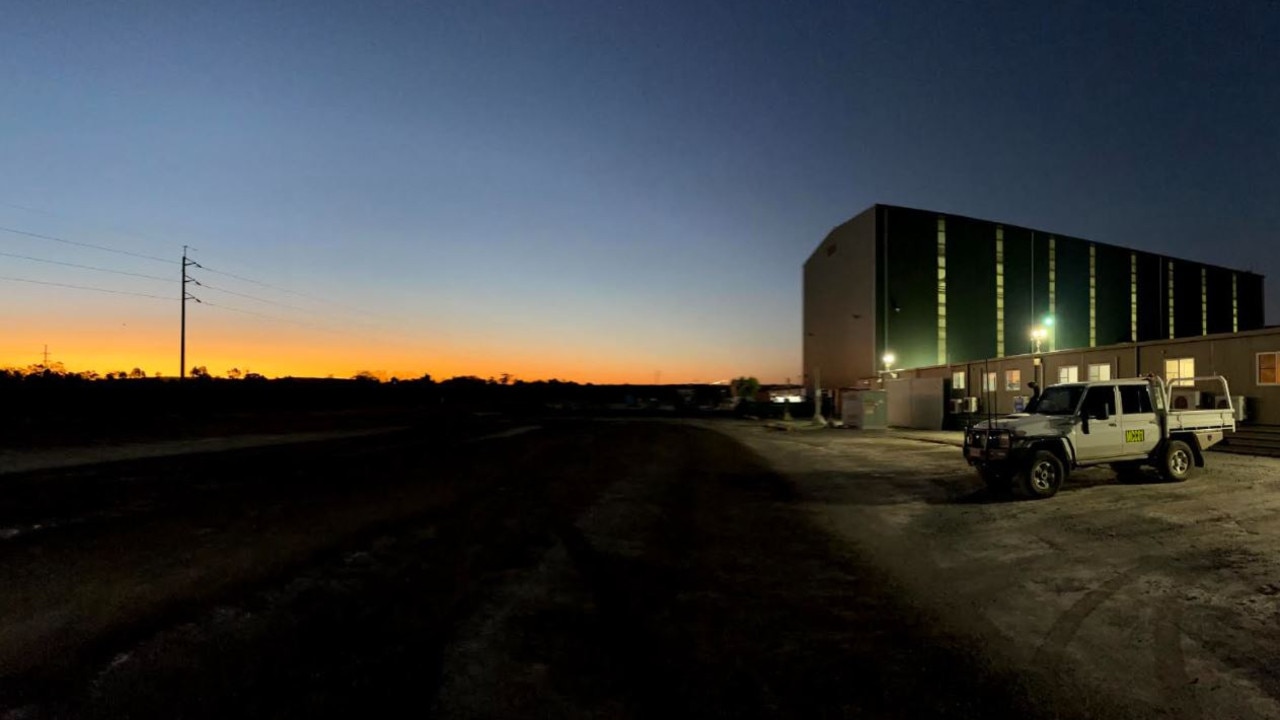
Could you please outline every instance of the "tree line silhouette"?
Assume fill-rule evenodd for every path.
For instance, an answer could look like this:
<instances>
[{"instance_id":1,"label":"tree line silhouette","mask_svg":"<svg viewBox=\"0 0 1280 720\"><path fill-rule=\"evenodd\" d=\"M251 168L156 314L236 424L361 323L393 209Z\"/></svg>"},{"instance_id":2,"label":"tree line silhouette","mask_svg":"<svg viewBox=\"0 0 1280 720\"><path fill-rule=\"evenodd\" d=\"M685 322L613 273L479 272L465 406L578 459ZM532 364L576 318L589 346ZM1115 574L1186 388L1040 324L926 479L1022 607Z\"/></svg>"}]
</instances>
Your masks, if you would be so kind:
<instances>
[{"instance_id":1,"label":"tree line silhouette","mask_svg":"<svg viewBox=\"0 0 1280 720\"><path fill-rule=\"evenodd\" d=\"M471 416L498 413L511 416L687 415L739 414L762 415L770 411L766 403L739 402L734 393L756 392L756 381L723 384L684 385L592 384L555 379L527 381L506 373L486 378L466 374L438 381L428 374L408 379L380 377L381 373L362 371L349 378L269 378L235 368L218 377L197 365L185 381L143 372L141 368L103 373L68 371L57 363L0 370L0 447L51 438L90 442L109 437L184 436L216 431L236 432L323 429L363 416L383 421L394 416L406 422L450 424Z\"/></svg>"}]
</instances>

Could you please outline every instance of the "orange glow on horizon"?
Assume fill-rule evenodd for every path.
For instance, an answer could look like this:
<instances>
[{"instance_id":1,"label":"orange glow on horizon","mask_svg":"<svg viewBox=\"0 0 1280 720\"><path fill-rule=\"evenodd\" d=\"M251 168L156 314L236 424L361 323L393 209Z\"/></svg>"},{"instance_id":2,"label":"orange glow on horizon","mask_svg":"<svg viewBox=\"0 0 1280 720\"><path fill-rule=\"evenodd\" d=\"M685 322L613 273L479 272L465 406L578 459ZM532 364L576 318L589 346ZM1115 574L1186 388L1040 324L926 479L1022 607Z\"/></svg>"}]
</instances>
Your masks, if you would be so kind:
<instances>
[{"instance_id":1,"label":"orange glow on horizon","mask_svg":"<svg viewBox=\"0 0 1280 720\"><path fill-rule=\"evenodd\" d=\"M406 329L355 324L323 330L303 322L287 323L211 312L198 306L189 307L186 369L201 365L220 378L233 368L270 377L351 377L366 370L384 379L412 379L428 374L438 380L464 375L499 378L504 374L526 381L555 379L594 384L712 383L752 374L764 382L783 382L786 370L750 366L736 350L707 339L656 343L639 333L613 335L560 323L476 329L445 324L419 325ZM52 292L44 296L28 292L0 317L0 367L25 368L42 362L42 349L47 343L51 361L72 372L127 372L137 367L150 376L176 377L179 373L179 327L174 307L162 304L105 298L99 302L84 302Z\"/></svg>"},{"instance_id":2,"label":"orange glow on horizon","mask_svg":"<svg viewBox=\"0 0 1280 720\"><path fill-rule=\"evenodd\" d=\"M313 333L279 333L262 337L238 337L231 333L206 333L188 338L186 367L203 366L214 376L224 376L233 368L270 377L350 377L367 370L382 379L413 379L429 374L437 380L466 375L497 378L504 374L526 381L555 379L594 384L709 383L752 372L727 368L700 367L694 362L661 370L652 369L653 363L613 356L583 348L532 348L518 353L509 348L492 348L481 342L471 344L456 342L432 348L378 347L345 338ZM50 363L60 363L69 372L127 372L137 367L150 376L178 376L178 334L169 328L126 333L42 325L38 327L18 327L0 340L0 367L23 368L42 362L42 347L48 343Z\"/></svg>"}]
</instances>

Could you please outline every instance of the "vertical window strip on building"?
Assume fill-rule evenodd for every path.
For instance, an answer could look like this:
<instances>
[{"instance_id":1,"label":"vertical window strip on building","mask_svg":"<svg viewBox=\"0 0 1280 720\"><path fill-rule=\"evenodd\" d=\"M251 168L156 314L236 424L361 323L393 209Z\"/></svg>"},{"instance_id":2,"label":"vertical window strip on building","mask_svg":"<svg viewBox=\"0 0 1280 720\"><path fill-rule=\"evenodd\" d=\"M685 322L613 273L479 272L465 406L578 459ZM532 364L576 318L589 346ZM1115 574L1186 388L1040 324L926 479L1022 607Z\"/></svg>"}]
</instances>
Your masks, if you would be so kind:
<instances>
[{"instance_id":1,"label":"vertical window strip on building","mask_svg":"<svg viewBox=\"0 0 1280 720\"><path fill-rule=\"evenodd\" d=\"M1096 294L1097 290L1096 269L1096 245L1091 243L1089 247L1089 343L1090 347L1096 347Z\"/></svg>"},{"instance_id":2,"label":"vertical window strip on building","mask_svg":"<svg viewBox=\"0 0 1280 720\"><path fill-rule=\"evenodd\" d=\"M1049 242L1049 263L1048 286L1049 299L1048 300L1048 312L1050 317L1054 318L1055 325L1057 321L1056 312L1056 238L1050 235Z\"/></svg>"},{"instance_id":3,"label":"vertical window strip on building","mask_svg":"<svg viewBox=\"0 0 1280 720\"><path fill-rule=\"evenodd\" d=\"M1136 253L1131 253L1130 274L1130 325L1131 341L1135 343L1138 339L1137 287L1137 262Z\"/></svg>"},{"instance_id":4,"label":"vertical window strip on building","mask_svg":"<svg viewBox=\"0 0 1280 720\"><path fill-rule=\"evenodd\" d=\"M1201 315L1202 335L1207 335L1208 325L1207 300L1207 268L1201 267Z\"/></svg>"},{"instance_id":5,"label":"vertical window strip on building","mask_svg":"<svg viewBox=\"0 0 1280 720\"><path fill-rule=\"evenodd\" d=\"M938 315L937 332L937 364L943 364L947 363L947 307L946 303L947 293L946 266L946 225L945 218L940 216L937 221L937 311Z\"/></svg>"},{"instance_id":6,"label":"vertical window strip on building","mask_svg":"<svg viewBox=\"0 0 1280 720\"><path fill-rule=\"evenodd\" d=\"M1238 297L1237 274L1233 272L1232 277L1232 332L1239 332L1238 323Z\"/></svg>"},{"instance_id":7,"label":"vertical window strip on building","mask_svg":"<svg viewBox=\"0 0 1280 720\"><path fill-rule=\"evenodd\" d=\"M1005 354L1004 303L1004 234L1002 225L996 225L996 232L996 337L996 356L1002 358Z\"/></svg>"},{"instance_id":8,"label":"vertical window strip on building","mask_svg":"<svg viewBox=\"0 0 1280 720\"><path fill-rule=\"evenodd\" d=\"M1167 272L1168 294L1168 335L1170 339L1175 338L1175 298L1174 275L1174 263L1169 260Z\"/></svg>"}]
</instances>

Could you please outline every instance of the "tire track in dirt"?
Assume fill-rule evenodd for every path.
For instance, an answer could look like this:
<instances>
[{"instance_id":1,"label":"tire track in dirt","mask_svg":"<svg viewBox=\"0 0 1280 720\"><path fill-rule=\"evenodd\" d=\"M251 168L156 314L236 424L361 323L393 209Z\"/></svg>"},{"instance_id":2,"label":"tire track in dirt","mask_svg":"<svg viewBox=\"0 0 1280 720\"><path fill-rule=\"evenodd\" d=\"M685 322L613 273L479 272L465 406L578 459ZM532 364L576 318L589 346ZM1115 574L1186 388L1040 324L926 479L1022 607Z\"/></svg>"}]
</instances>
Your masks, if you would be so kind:
<instances>
[{"instance_id":1,"label":"tire track in dirt","mask_svg":"<svg viewBox=\"0 0 1280 720\"><path fill-rule=\"evenodd\" d=\"M1170 598L1161 606L1157 607L1158 616L1153 633L1155 641L1152 646L1156 679L1169 706L1175 708L1178 716L1188 718L1201 718L1202 713L1196 698L1191 679L1188 675L1181 643L1182 633L1180 625L1182 617L1182 605L1175 599Z\"/></svg>"},{"instance_id":2,"label":"tire track in dirt","mask_svg":"<svg viewBox=\"0 0 1280 720\"><path fill-rule=\"evenodd\" d=\"M1060 616L1049 629L1033 656L1033 665L1055 673L1061 666L1066 649L1078 633L1085 620L1105 602L1123 587L1133 582L1151 566L1151 560L1143 560L1123 571L1087 593L1079 599Z\"/></svg>"},{"instance_id":3,"label":"tire track in dirt","mask_svg":"<svg viewBox=\"0 0 1280 720\"><path fill-rule=\"evenodd\" d=\"M1152 648L1155 679L1168 709L1177 717L1200 718L1202 714L1186 669L1186 659L1181 645L1182 633L1181 628L1182 606L1172 597L1156 607L1157 616L1154 627ZM1054 622L1034 654L1033 664L1056 674L1060 670L1068 647L1078 634L1085 621L1100 607L1122 589L1152 569L1155 560L1147 558L1119 573L1081 597Z\"/></svg>"}]
</instances>

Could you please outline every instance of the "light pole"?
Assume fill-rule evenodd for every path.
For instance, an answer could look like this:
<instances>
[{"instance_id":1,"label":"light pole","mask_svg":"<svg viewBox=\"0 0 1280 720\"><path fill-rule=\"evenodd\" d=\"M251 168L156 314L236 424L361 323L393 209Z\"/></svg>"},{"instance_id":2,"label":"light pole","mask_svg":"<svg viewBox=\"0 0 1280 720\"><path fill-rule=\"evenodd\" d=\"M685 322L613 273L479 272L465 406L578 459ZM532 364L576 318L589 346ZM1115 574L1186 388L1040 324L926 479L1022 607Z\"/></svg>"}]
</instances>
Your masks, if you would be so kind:
<instances>
[{"instance_id":1,"label":"light pole","mask_svg":"<svg viewBox=\"0 0 1280 720\"><path fill-rule=\"evenodd\" d=\"M1048 332L1045 327L1036 326L1031 332L1031 338L1034 343L1034 353L1038 355L1041 351L1041 343L1048 336Z\"/></svg>"},{"instance_id":2,"label":"light pole","mask_svg":"<svg viewBox=\"0 0 1280 720\"><path fill-rule=\"evenodd\" d=\"M1056 350L1056 339L1055 318L1051 315L1046 315L1043 319L1041 328L1045 329L1046 333L1050 338L1050 350L1051 352Z\"/></svg>"}]
</instances>

